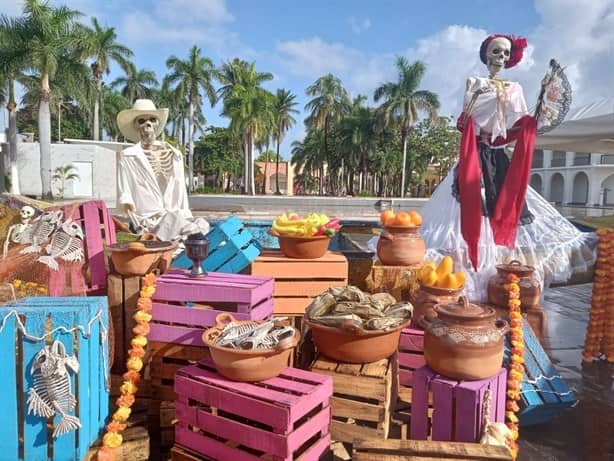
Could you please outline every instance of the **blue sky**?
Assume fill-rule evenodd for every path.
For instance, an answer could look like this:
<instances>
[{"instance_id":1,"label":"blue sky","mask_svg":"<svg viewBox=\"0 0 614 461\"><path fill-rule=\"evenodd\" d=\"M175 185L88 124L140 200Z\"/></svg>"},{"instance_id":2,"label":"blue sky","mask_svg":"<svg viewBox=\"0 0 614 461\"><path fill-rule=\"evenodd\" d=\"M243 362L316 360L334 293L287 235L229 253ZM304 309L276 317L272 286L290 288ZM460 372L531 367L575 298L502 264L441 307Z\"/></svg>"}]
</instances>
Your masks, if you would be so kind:
<instances>
[{"instance_id":1,"label":"blue sky","mask_svg":"<svg viewBox=\"0 0 614 461\"><path fill-rule=\"evenodd\" d=\"M165 61L172 53L183 59L192 45L197 44L216 64L236 57L255 62L258 70L272 72L276 78L266 86L271 90L282 87L295 92L301 111L308 100L304 89L318 77L330 72L340 77L352 96L361 93L370 96L379 84L395 78L394 61L396 55L402 55L411 60L420 59L426 63L427 71L421 87L439 93L444 115L456 115L460 108L465 79L471 75L484 75L485 69L478 57L479 44L490 33L511 33L526 36L530 44L523 63L502 76L522 83L529 106L535 100L537 89L550 57L556 57L565 65L575 90L574 100L577 105L602 96L612 96L611 79L614 57L611 47L614 42L614 0L516 0L512 1L396 0L365 1L333 0L288 1L266 0L142 0L134 1L54 0L55 5L63 3L88 15L95 15L101 23L116 28L119 42L128 46L135 52L134 60L138 67L154 70L161 81L166 72ZM283 152L287 157L290 142L302 138L304 131L303 121L305 114L301 113L283 145ZM209 123L226 126L229 121L219 116L221 106L204 109ZM0 0L0 11L17 15L21 3L14 0ZM107 82L118 76L118 69L114 69Z\"/></svg>"}]
</instances>

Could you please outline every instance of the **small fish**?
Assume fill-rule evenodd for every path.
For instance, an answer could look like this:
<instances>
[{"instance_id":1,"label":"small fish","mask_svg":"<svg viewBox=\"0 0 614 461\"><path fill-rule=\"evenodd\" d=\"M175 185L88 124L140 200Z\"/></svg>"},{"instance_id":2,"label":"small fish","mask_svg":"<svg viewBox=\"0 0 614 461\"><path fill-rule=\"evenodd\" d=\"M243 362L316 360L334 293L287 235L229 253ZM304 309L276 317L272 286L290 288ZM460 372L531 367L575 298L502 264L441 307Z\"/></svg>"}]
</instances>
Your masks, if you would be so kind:
<instances>
[{"instance_id":1,"label":"small fish","mask_svg":"<svg viewBox=\"0 0 614 461\"><path fill-rule=\"evenodd\" d=\"M375 293L370 296L372 303L385 308L397 302L395 297L388 293L384 292L380 293Z\"/></svg>"},{"instance_id":2,"label":"small fish","mask_svg":"<svg viewBox=\"0 0 614 461\"><path fill-rule=\"evenodd\" d=\"M328 293L332 294L336 299L337 302L348 301L365 302L369 302L369 296L363 292L358 288L354 286L348 286L344 287L332 287L328 289Z\"/></svg>"},{"instance_id":3,"label":"small fish","mask_svg":"<svg viewBox=\"0 0 614 461\"><path fill-rule=\"evenodd\" d=\"M401 318L381 317L383 318L373 318L365 322L364 328L368 330L387 330L392 329L396 327L405 321L405 319Z\"/></svg>"},{"instance_id":4,"label":"small fish","mask_svg":"<svg viewBox=\"0 0 614 461\"><path fill-rule=\"evenodd\" d=\"M314 322L320 324L328 326L336 327L340 327L343 325L352 325L356 327L360 327L363 323L362 319L358 316L350 313L351 314L336 315L324 316L313 319Z\"/></svg>"},{"instance_id":5,"label":"small fish","mask_svg":"<svg viewBox=\"0 0 614 461\"><path fill-rule=\"evenodd\" d=\"M311 319L325 315L329 313L331 307L337 303L335 296L326 292L321 295L317 296L310 304L306 309L307 317Z\"/></svg>"},{"instance_id":6,"label":"small fish","mask_svg":"<svg viewBox=\"0 0 614 461\"><path fill-rule=\"evenodd\" d=\"M28 409L28 414L33 414L40 417L49 418L58 413L62 418L53 431L54 438L82 427L79 418L67 413L76 407L76 400L71 390L71 383L68 369L77 374L79 370L79 363L75 356L67 356L65 346L56 339L51 346L47 345L35 356L31 369L34 385L29 389L27 401Z\"/></svg>"}]
</instances>

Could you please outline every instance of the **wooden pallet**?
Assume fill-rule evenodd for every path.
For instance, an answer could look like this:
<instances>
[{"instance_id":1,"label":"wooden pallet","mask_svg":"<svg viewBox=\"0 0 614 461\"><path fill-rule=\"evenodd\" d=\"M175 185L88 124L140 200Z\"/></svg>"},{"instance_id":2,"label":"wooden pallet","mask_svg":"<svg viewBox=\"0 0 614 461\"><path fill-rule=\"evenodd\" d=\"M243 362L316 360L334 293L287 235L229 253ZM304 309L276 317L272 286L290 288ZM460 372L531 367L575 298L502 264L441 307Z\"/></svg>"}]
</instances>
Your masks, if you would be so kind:
<instances>
[{"instance_id":1,"label":"wooden pallet","mask_svg":"<svg viewBox=\"0 0 614 461\"><path fill-rule=\"evenodd\" d=\"M82 459L98 437L105 424L109 411L109 391L108 346L106 334L109 322L106 297L76 297L60 298L34 297L8 303L0 307L0 350L4 351L2 357L2 378L0 382L0 406L3 412L3 430L0 434L1 457L15 461L37 459L51 460ZM60 416L48 419L27 413L27 396L34 383L31 369L34 358L44 347L47 339L60 341L64 346L68 356L74 355L79 363L79 373L70 373L71 384L77 407L68 414L79 416L81 428L56 438L52 436L53 429L60 421ZM30 338L25 337L20 322Z\"/></svg>"},{"instance_id":2,"label":"wooden pallet","mask_svg":"<svg viewBox=\"0 0 614 461\"><path fill-rule=\"evenodd\" d=\"M131 329L137 324L132 317L137 310L137 303L141 286L141 276L124 276L114 273L108 274L108 295L110 315L113 326L113 363L112 372L122 374L125 370L125 364L127 357L127 353L130 348L130 343L131 339L134 335Z\"/></svg>"},{"instance_id":3,"label":"wooden pallet","mask_svg":"<svg viewBox=\"0 0 614 461\"><path fill-rule=\"evenodd\" d=\"M521 410L518 414L520 426L525 426L545 423L555 418L576 402L575 395L560 375L552 363L527 322L523 322L525 373L521 387L521 399L519 403ZM509 347L507 336L505 340L506 353L504 361L509 361Z\"/></svg>"},{"instance_id":4,"label":"wooden pallet","mask_svg":"<svg viewBox=\"0 0 614 461\"><path fill-rule=\"evenodd\" d=\"M359 440L354 444L353 461L398 461L403 460L428 461L445 460L449 459L460 461L511 461L512 457L506 447L485 445L475 443L441 442L410 440L386 440L373 439L369 440Z\"/></svg>"},{"instance_id":5,"label":"wooden pallet","mask_svg":"<svg viewBox=\"0 0 614 461\"><path fill-rule=\"evenodd\" d=\"M238 217L232 216L211 230L211 232L206 236L209 243L209 254L202 265L206 271L236 274L245 269L260 253L262 249L261 246L251 233L244 225ZM173 261L172 266L187 269L191 268L193 263L183 252L180 256Z\"/></svg>"},{"instance_id":6,"label":"wooden pallet","mask_svg":"<svg viewBox=\"0 0 614 461\"><path fill-rule=\"evenodd\" d=\"M424 331L417 328L409 327L402 330L399 342L398 354L399 366L399 385L404 386L411 387L413 382L413 374L416 369L420 368L426 364L424 356Z\"/></svg>"},{"instance_id":7,"label":"wooden pallet","mask_svg":"<svg viewBox=\"0 0 614 461\"><path fill-rule=\"evenodd\" d=\"M205 329L215 325L215 317L221 313L230 313L238 320L259 320L271 318L273 310L273 294L274 282L273 278L236 274L226 274L210 272L204 278L191 278L186 270L173 270L158 278L156 291L153 297L153 303L150 340L154 341L187 345L202 345L202 335Z\"/></svg>"},{"instance_id":8,"label":"wooden pallet","mask_svg":"<svg viewBox=\"0 0 614 461\"><path fill-rule=\"evenodd\" d=\"M175 389L178 395L175 405L177 421L176 434L176 444L200 455L218 460L259 460L265 458L275 461L316 460L326 452L330 443L329 424L331 412L329 402L332 392L332 381L330 377L286 367L276 378L254 383L244 383L228 380L217 373L212 362L203 361L198 364L183 368L177 372L175 379Z\"/></svg>"},{"instance_id":9,"label":"wooden pallet","mask_svg":"<svg viewBox=\"0 0 614 461\"><path fill-rule=\"evenodd\" d=\"M350 443L357 439L378 437L385 440L389 434L391 416L397 396L397 377L398 369L396 354L390 358L366 364L347 364L336 362L322 356L318 356L311 366L312 371L333 377L333 396L331 400L332 412L331 435L333 440Z\"/></svg>"},{"instance_id":10,"label":"wooden pallet","mask_svg":"<svg viewBox=\"0 0 614 461\"><path fill-rule=\"evenodd\" d=\"M365 280L366 290L370 293L386 292L391 294L399 301L410 301L412 293L418 289L417 273L422 264L407 266L386 266L377 261L373 265L369 274Z\"/></svg>"},{"instance_id":11,"label":"wooden pallet","mask_svg":"<svg viewBox=\"0 0 614 461\"><path fill-rule=\"evenodd\" d=\"M274 303L274 312L279 315L292 314L302 315L312 299L334 286L346 286L348 278L348 261L342 253L328 252L321 258L305 260L285 257L280 251L272 250L262 251L260 256L256 258L250 267L250 274L275 278Z\"/></svg>"},{"instance_id":12,"label":"wooden pallet","mask_svg":"<svg viewBox=\"0 0 614 461\"><path fill-rule=\"evenodd\" d=\"M484 423L483 415L484 411L484 397L487 390L491 391L491 404L490 421L495 422L504 422L505 416L506 382L507 373L505 368L501 368L495 376L488 379L473 381L462 381L449 379L437 374L426 365L414 372L413 379L410 430L410 438L416 440L426 440L430 436L433 441L477 442L481 435ZM429 409L431 397L428 392L432 392L432 403L433 411L429 425Z\"/></svg>"}]
</instances>

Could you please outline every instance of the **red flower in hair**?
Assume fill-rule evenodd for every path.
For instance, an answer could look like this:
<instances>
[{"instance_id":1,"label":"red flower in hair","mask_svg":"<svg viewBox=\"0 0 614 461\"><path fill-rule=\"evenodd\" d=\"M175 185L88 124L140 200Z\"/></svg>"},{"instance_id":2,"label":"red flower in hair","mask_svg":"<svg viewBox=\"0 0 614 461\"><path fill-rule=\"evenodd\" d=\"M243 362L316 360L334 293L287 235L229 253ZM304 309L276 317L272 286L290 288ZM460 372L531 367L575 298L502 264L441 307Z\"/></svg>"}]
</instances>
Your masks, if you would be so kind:
<instances>
[{"instance_id":1,"label":"red flower in hair","mask_svg":"<svg viewBox=\"0 0 614 461\"><path fill-rule=\"evenodd\" d=\"M517 37L511 34L492 34L483 41L480 48L480 58L483 63L487 64L486 52L489 44L493 39L501 37L508 39L510 41L511 45L510 59L505 63L505 68L510 68L516 66L522 59L524 50L527 46L527 42L525 38L521 37Z\"/></svg>"}]
</instances>

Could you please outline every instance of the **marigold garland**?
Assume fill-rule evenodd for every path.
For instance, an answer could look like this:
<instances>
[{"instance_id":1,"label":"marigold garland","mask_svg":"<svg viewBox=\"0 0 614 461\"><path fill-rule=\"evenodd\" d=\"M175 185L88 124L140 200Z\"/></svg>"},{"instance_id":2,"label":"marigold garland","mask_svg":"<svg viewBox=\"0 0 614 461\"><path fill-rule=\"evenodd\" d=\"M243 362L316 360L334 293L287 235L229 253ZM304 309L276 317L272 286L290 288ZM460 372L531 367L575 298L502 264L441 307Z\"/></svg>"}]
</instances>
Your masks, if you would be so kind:
<instances>
[{"instance_id":1,"label":"marigold garland","mask_svg":"<svg viewBox=\"0 0 614 461\"><path fill-rule=\"evenodd\" d=\"M524 353L523 320L521 309L519 279L515 274L509 274L507 277L508 284L504 284L504 288L508 294L508 301L510 328L510 346L511 358L508 372L506 410L505 414L507 427L511 430L511 434L507 441L513 460L517 459L519 447L517 440L519 436L518 418L516 414L520 409L519 405L521 385L524 373Z\"/></svg>"},{"instance_id":2,"label":"marigold garland","mask_svg":"<svg viewBox=\"0 0 614 461\"><path fill-rule=\"evenodd\" d=\"M597 249L598 253L593 284L592 298L583 355L583 362L589 363L596 359L600 359L603 354L608 362L614 363L614 279L611 268L614 263L614 229L604 228L597 231L599 238Z\"/></svg>"},{"instance_id":3,"label":"marigold garland","mask_svg":"<svg viewBox=\"0 0 614 461\"><path fill-rule=\"evenodd\" d=\"M135 395L138 390L137 384L141 377L140 372L143 366L143 359L148 342L146 337L150 330L149 323L152 317L149 313L152 308L152 298L156 288L156 277L152 272L141 278L142 286L137 304L137 312L133 315L136 325L132 330L135 335L131 341L131 348L128 352L129 357L126 362L127 370L123 377L124 381L120 387L120 397L115 401L118 407L112 417L112 421L105 427L107 431L103 438L103 445L99 450L97 454L98 461L115 461L115 450L124 442L121 433L127 428L126 421L130 418L131 408L135 401Z\"/></svg>"}]
</instances>

